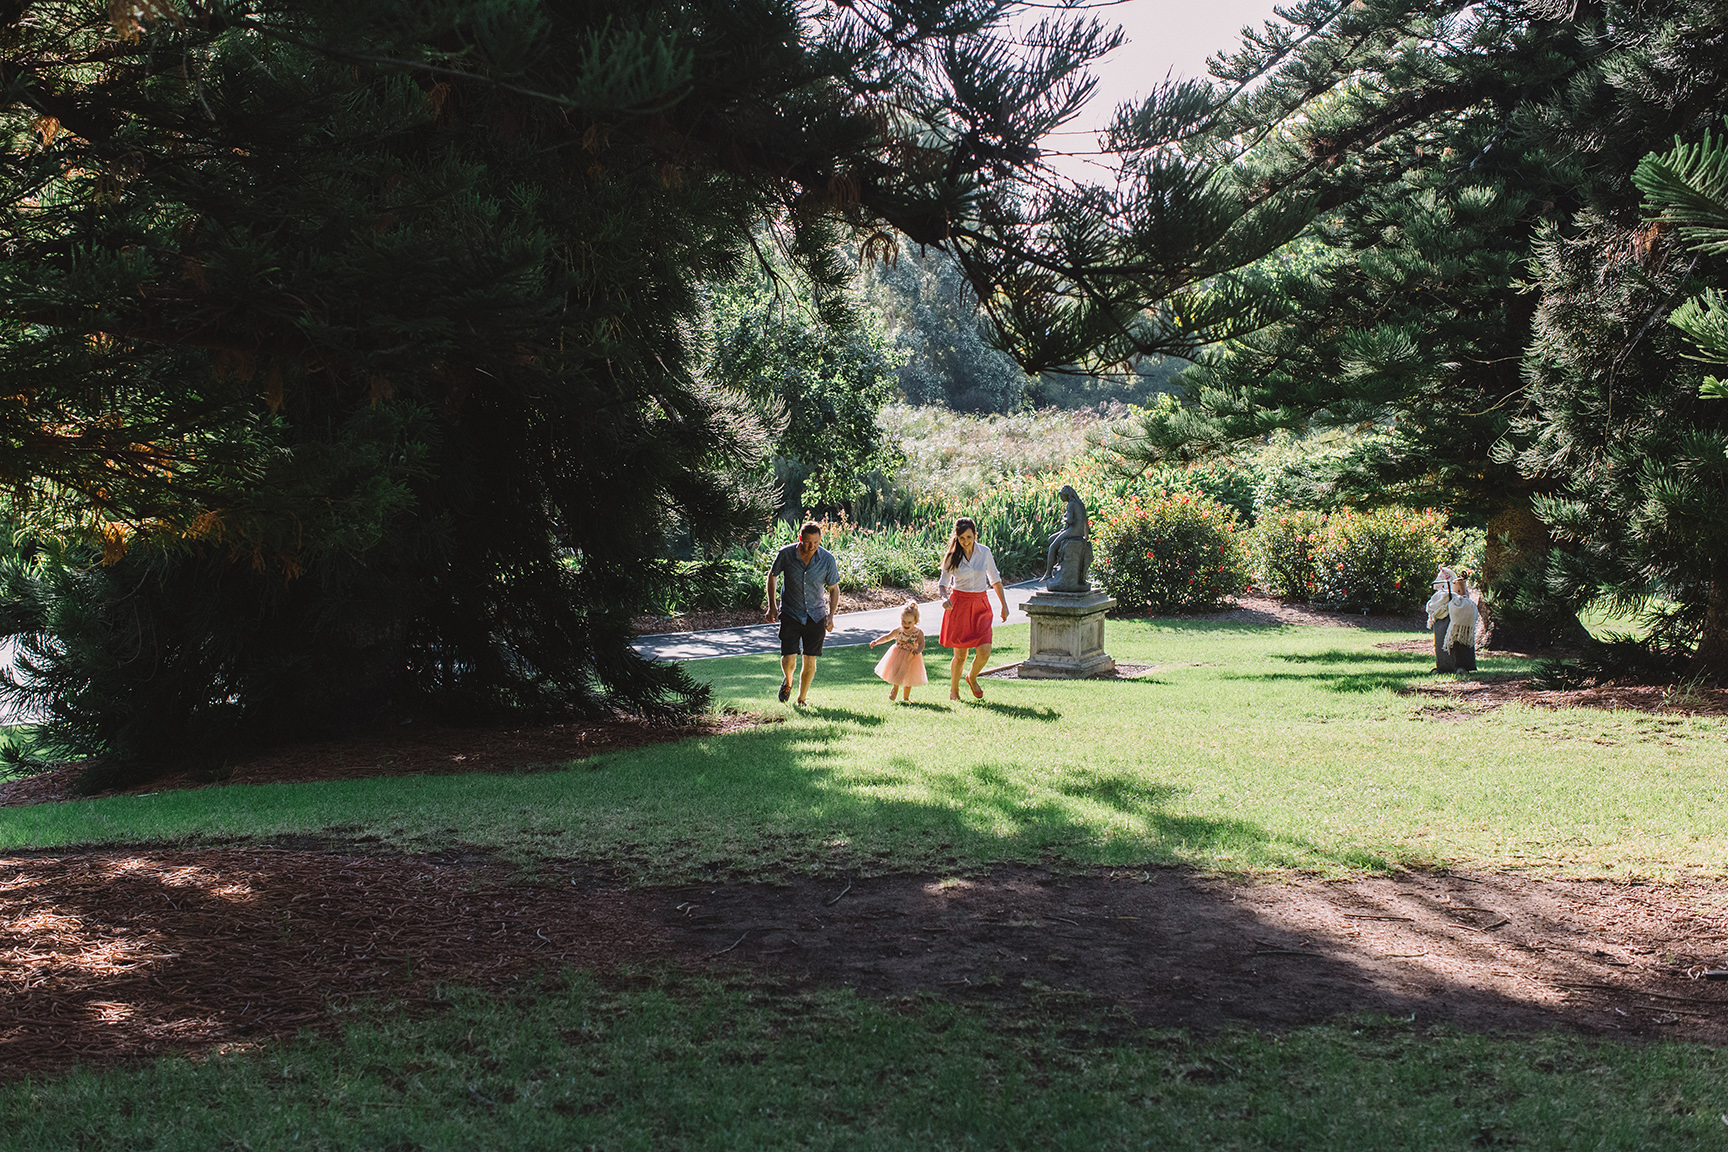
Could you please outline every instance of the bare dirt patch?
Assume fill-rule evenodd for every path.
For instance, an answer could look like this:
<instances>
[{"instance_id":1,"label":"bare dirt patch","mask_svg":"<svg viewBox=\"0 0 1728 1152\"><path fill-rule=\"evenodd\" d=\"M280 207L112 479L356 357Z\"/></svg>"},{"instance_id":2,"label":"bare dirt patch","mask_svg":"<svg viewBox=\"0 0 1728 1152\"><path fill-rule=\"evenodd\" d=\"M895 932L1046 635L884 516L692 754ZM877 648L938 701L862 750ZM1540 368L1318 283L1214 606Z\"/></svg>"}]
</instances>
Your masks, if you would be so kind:
<instances>
[{"instance_id":1,"label":"bare dirt patch","mask_svg":"<svg viewBox=\"0 0 1728 1152\"><path fill-rule=\"evenodd\" d=\"M1442 680L1409 688L1404 694L1459 703L1478 711L1514 702L1546 709L1579 707L1674 715L1728 715L1728 688L1649 685L1623 685L1612 683L1568 689L1546 689L1526 677L1485 675L1473 680Z\"/></svg>"},{"instance_id":2,"label":"bare dirt patch","mask_svg":"<svg viewBox=\"0 0 1728 1152\"><path fill-rule=\"evenodd\" d=\"M216 772L174 772L121 792L139 793L230 784L328 781L388 776L445 775L481 771L493 772L555 770L599 753L726 732L780 719L750 714L728 714L682 725L651 724L646 722L576 723L505 728L454 728L415 724L341 740L297 745L247 758ZM39 775L0 782L0 808L71 799L70 789L81 767L75 762Z\"/></svg>"},{"instance_id":3,"label":"bare dirt patch","mask_svg":"<svg viewBox=\"0 0 1728 1152\"><path fill-rule=\"evenodd\" d=\"M1339 883L1308 879L1246 884L1170 870L1062 875L1026 868L999 868L979 877L886 876L845 883L804 881L780 890L741 885L687 888L675 938L692 952L737 945L728 955L797 983L844 984L884 995L928 991L1003 999L1078 991L1120 1003L1142 1024L1208 1029L1232 1023L1279 1028L1361 1013L1384 1013L1470 1029L1566 1028L1607 1035L1682 1036L1715 1042L1728 1038L1728 984L1691 978L1728 964L1728 885L1699 883L1668 887L1538 879L1519 875L1412 874Z\"/></svg>"},{"instance_id":4,"label":"bare dirt patch","mask_svg":"<svg viewBox=\"0 0 1728 1152\"><path fill-rule=\"evenodd\" d=\"M1331 611L1300 603L1272 597L1247 594L1234 597L1230 606L1211 613L1185 614L1179 619L1196 621L1264 625L1289 625L1356 628L1383 630L1402 628L1421 632L1423 616L1419 613L1399 615L1371 615Z\"/></svg>"},{"instance_id":5,"label":"bare dirt patch","mask_svg":"<svg viewBox=\"0 0 1728 1152\"><path fill-rule=\"evenodd\" d=\"M1241 883L1171 870L1061 874L1011 865L963 878L923 875L631 889L603 874L571 866L538 884L510 884L502 869L479 858L363 856L231 847L46 853L0 861L0 1076L234 1045L335 1024L343 1007L363 997L428 1009L435 985L451 982L484 988L570 965L603 973L642 961L753 976L781 989L848 985L872 997L928 993L965 999L1119 1004L1140 1024L1206 1030L1232 1024L1280 1029L1368 1011L1480 1031L1561 1027L1596 1035L1728 1040L1728 984L1693 978L1728 955L1728 884L1697 882L1666 886L1546 880L1517 875L1411 874L1346 882Z\"/></svg>"},{"instance_id":6,"label":"bare dirt patch","mask_svg":"<svg viewBox=\"0 0 1728 1152\"><path fill-rule=\"evenodd\" d=\"M428 1006L438 983L453 981L485 988L513 975L568 964L601 969L623 957L652 958L665 948L653 923L634 911L635 900L619 886L588 883L582 889L504 885L501 870L452 862L250 849L118 851L6 859L0 868L0 1074L42 1073L74 1063L101 1064L128 1057L247 1043L333 1022L339 1009L356 997L395 999L411 1010Z\"/></svg>"}]
</instances>

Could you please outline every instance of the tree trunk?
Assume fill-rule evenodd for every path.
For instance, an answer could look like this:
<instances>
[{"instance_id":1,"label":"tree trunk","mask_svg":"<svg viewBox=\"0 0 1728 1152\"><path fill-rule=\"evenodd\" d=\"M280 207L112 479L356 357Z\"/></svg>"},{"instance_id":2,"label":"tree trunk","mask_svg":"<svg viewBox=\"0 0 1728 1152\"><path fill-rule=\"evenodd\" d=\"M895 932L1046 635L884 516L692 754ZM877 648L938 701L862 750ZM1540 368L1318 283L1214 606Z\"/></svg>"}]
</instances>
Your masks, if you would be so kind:
<instances>
[{"instance_id":1,"label":"tree trunk","mask_svg":"<svg viewBox=\"0 0 1728 1152\"><path fill-rule=\"evenodd\" d=\"M1692 659L1690 671L1693 676L1700 676L1720 684L1728 684L1728 576L1719 575L1711 580L1703 632Z\"/></svg>"},{"instance_id":2,"label":"tree trunk","mask_svg":"<svg viewBox=\"0 0 1728 1152\"><path fill-rule=\"evenodd\" d=\"M1575 615L1560 613L1527 617L1506 610L1493 593L1496 587L1508 587L1523 570L1545 566L1552 541L1544 524L1534 515L1525 499L1503 506L1486 524L1486 545L1483 570L1477 582L1486 590L1481 606L1481 647L1505 651L1536 651L1559 646L1577 646L1589 637Z\"/></svg>"}]
</instances>

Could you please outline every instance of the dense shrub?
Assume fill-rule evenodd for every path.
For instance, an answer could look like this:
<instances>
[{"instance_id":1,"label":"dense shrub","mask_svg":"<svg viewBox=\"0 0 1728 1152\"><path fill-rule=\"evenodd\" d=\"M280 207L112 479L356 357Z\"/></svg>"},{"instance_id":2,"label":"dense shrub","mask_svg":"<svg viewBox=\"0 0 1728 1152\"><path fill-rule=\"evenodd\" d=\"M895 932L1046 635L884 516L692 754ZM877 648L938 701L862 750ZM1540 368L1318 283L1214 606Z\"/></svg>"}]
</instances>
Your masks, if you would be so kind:
<instances>
[{"instance_id":1,"label":"dense shrub","mask_svg":"<svg viewBox=\"0 0 1728 1152\"><path fill-rule=\"evenodd\" d=\"M1306 600L1313 599L1318 583L1315 554L1326 528L1327 517L1322 512L1284 508L1262 514L1248 538L1255 578L1259 585L1276 595Z\"/></svg>"},{"instance_id":2,"label":"dense shrub","mask_svg":"<svg viewBox=\"0 0 1728 1152\"><path fill-rule=\"evenodd\" d=\"M1117 599L1122 610L1163 613L1208 608L1245 588L1248 577L1248 555L1232 509L1188 491L1131 497L1093 522L1097 545L1095 572L1106 591Z\"/></svg>"},{"instance_id":3,"label":"dense shrub","mask_svg":"<svg viewBox=\"0 0 1728 1152\"><path fill-rule=\"evenodd\" d=\"M1315 552L1316 584L1315 602L1346 609L1410 611L1413 605L1425 601L1430 593L1433 574L1441 562L1445 516L1431 509L1419 512L1398 508L1387 508L1364 514L1342 509L1328 516L1327 530Z\"/></svg>"}]
</instances>

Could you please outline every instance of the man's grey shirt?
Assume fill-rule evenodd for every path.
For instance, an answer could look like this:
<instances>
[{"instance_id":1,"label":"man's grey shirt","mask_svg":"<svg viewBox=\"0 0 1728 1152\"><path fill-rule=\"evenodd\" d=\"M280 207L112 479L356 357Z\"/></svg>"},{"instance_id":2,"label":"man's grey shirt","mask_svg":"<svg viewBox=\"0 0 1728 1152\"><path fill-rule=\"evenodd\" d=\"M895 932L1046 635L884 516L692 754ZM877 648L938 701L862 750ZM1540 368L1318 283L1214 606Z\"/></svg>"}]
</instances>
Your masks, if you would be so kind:
<instances>
[{"instance_id":1,"label":"man's grey shirt","mask_svg":"<svg viewBox=\"0 0 1728 1152\"><path fill-rule=\"evenodd\" d=\"M777 553L769 574L771 579L784 573L784 588L781 598L780 615L795 622L811 622L823 619L827 616L827 588L839 584L839 566L831 552L818 546L808 565L800 560L796 543L785 546Z\"/></svg>"}]
</instances>

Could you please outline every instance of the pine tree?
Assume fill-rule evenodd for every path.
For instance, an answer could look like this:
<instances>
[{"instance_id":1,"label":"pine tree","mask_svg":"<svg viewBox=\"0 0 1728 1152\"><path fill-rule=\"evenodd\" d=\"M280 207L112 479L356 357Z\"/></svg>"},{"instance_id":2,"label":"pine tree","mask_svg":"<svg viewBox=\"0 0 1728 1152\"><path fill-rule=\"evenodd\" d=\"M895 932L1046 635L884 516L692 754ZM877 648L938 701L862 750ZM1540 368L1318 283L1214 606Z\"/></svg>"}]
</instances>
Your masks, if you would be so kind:
<instances>
[{"instance_id":1,"label":"pine tree","mask_svg":"<svg viewBox=\"0 0 1728 1152\"><path fill-rule=\"evenodd\" d=\"M1060 16L1010 35L1011 0L862 0L808 8L789 1L439 0L406 8L386 0L96 3L17 0L0 8L0 191L10 208L0 225L0 478L25 541L4 569L6 630L27 639L54 743L138 763L339 729L393 711L524 717L615 706L664 715L701 704L698 684L629 650L629 614L648 594L669 522L716 543L762 522L771 499L753 484L769 442L743 397L700 375L703 286L740 276L758 228L771 226L829 321L845 320L846 240L878 258L909 242L952 251L995 322L995 337L1031 369L1175 347L1232 325L1227 292L1210 291L1176 323L1146 308L1276 247L1291 227L1287 200L1226 187L1202 138L1211 106L1170 88L1121 133L1129 181L1109 194L1063 186L1040 164L1036 143L1089 96L1085 66L1119 39L1091 17Z\"/></svg>"},{"instance_id":2,"label":"pine tree","mask_svg":"<svg viewBox=\"0 0 1728 1152\"><path fill-rule=\"evenodd\" d=\"M1728 680L1728 535L1719 512L1728 500L1728 417L1705 366L1728 359L1728 344L1719 341L1720 288L1728 283L1726 150L1707 132L1677 141L1671 151L1621 168L1620 196L1578 219L1574 232L1551 231L1540 244L1543 297L1529 368L1534 412L1526 420L1533 441L1519 462L1532 473L1556 477L1563 487L1539 509L1560 535L1578 546L1559 575L1586 594L1608 593L1622 605L1650 611L1658 644L1692 650L1691 675ZM1641 57L1650 95L1692 64L1655 51ZM1638 190L1650 220L1638 219ZM1647 131L1628 142L1649 140Z\"/></svg>"},{"instance_id":3,"label":"pine tree","mask_svg":"<svg viewBox=\"0 0 1728 1152\"><path fill-rule=\"evenodd\" d=\"M1311 186L1319 207L1301 259L1270 262L1263 270L1266 290L1283 314L1263 331L1224 347L1186 375L1185 406L1149 418L1142 453L1150 457L1191 454L1277 429L1377 425L1392 431L1391 452L1363 456L1344 478L1357 500L1437 503L1479 518L1491 537L1487 572L1499 644L1542 642L1578 632L1573 614L1590 587L1560 578L1549 529L1538 514L1567 481L1519 454L1540 431L1530 414L1525 354L1537 337L1537 292L1530 269L1544 234L1572 231L1577 214L1624 200L1631 166L1652 135L1692 127L1722 91L1723 59L1687 4L1583 5L1560 11L1518 4L1355 5L1329 23L1320 9L1272 83L1238 102L1237 116L1263 125L1268 141L1255 157L1265 180ZM1222 70L1263 67L1291 36L1284 33L1246 51Z\"/></svg>"}]
</instances>

